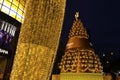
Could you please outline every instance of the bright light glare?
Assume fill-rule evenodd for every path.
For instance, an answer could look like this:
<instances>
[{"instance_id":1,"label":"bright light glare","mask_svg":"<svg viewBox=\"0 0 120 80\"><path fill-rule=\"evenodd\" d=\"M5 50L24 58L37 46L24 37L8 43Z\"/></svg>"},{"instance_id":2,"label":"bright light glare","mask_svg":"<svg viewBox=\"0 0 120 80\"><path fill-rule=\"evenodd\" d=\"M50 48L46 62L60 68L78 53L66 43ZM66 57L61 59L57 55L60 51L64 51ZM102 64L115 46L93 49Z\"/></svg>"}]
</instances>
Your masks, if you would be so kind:
<instances>
[{"instance_id":1,"label":"bright light glare","mask_svg":"<svg viewBox=\"0 0 120 80\"><path fill-rule=\"evenodd\" d=\"M23 22L24 17L23 13L24 15L24 8L25 4L24 6L20 4L21 3L17 0L12 0L14 1L10 0L3 0L5 1L1 0L0 1L0 10L5 13L9 15L14 18L20 22ZM1 7L2 5L2 9ZM18 17L18 15L19 15L19 16Z\"/></svg>"}]
</instances>

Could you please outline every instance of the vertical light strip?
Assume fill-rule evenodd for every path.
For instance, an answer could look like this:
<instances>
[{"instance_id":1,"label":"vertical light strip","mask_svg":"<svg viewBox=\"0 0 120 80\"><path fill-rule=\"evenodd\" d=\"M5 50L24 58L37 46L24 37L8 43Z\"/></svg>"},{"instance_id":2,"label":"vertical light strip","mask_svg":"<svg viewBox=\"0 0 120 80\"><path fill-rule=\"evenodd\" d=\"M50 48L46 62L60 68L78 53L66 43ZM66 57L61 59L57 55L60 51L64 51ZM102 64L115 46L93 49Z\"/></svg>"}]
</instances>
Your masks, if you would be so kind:
<instances>
[{"instance_id":1,"label":"vertical light strip","mask_svg":"<svg viewBox=\"0 0 120 80\"><path fill-rule=\"evenodd\" d=\"M25 20L23 24L22 25L20 34L17 47L16 53L13 64L10 80L50 80L50 77L52 72L53 64L55 60L56 55L60 37L63 22L65 7L66 0L27 0L26 7L25 16Z\"/></svg>"}]
</instances>

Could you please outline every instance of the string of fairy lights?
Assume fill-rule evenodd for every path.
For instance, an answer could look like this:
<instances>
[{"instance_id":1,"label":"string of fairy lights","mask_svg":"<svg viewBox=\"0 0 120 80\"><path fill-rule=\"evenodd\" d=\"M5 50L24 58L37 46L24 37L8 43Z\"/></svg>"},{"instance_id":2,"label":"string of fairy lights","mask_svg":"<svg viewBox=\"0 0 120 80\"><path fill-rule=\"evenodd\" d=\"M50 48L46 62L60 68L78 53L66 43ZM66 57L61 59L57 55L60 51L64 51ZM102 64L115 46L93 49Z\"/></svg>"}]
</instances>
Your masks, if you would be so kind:
<instances>
[{"instance_id":1,"label":"string of fairy lights","mask_svg":"<svg viewBox=\"0 0 120 80\"><path fill-rule=\"evenodd\" d=\"M0 0L0 11L8 15L22 23L24 19L24 13L26 0Z\"/></svg>"}]
</instances>

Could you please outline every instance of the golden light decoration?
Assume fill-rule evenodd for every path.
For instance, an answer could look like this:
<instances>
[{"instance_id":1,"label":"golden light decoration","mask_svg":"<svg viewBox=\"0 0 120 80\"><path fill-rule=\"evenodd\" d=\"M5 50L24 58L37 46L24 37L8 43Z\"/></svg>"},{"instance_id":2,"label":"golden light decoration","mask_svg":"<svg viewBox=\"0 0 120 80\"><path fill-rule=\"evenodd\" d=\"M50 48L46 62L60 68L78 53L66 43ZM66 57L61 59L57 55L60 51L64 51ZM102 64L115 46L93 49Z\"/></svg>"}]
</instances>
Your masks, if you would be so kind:
<instances>
[{"instance_id":1,"label":"golden light decoration","mask_svg":"<svg viewBox=\"0 0 120 80\"><path fill-rule=\"evenodd\" d=\"M18 42L18 44L14 61L11 74L10 76L10 80L49 80L52 72L53 64L55 60L56 55L59 42L60 36L62 29L63 20L64 16L65 6L66 0L27 0L26 4L25 19L21 27L21 30Z\"/></svg>"},{"instance_id":2,"label":"golden light decoration","mask_svg":"<svg viewBox=\"0 0 120 80\"><path fill-rule=\"evenodd\" d=\"M89 40L89 34L88 36L87 31L84 27L81 21L81 20L78 19L79 14L77 12L75 15L75 21L74 21L71 29L69 34L69 38L67 44L65 52L65 55L63 55L60 65L61 73L64 73L66 70L66 74L67 73L75 71L77 73L82 73L80 72L84 73L83 72L85 73L90 72L88 73L92 72L91 73L95 72L98 73L102 73L102 68L101 68L102 66L98 57L95 53L93 48L94 47L89 44L90 43ZM68 68L68 66L73 66L73 64L76 65L74 69L71 67ZM73 43L72 45L68 45L72 43ZM68 62L70 63L72 64L68 64Z\"/></svg>"}]
</instances>

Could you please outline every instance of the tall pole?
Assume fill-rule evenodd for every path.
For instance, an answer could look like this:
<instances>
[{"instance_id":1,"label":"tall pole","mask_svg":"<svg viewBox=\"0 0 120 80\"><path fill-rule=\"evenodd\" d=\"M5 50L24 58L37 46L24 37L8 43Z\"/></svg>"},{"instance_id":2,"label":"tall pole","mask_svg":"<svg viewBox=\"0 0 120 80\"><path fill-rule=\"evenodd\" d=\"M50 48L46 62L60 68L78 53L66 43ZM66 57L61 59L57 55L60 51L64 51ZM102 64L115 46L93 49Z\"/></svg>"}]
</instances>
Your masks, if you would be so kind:
<instances>
[{"instance_id":1,"label":"tall pole","mask_svg":"<svg viewBox=\"0 0 120 80\"><path fill-rule=\"evenodd\" d=\"M63 21L65 9L65 6L66 0L27 0L26 6L25 17L24 21L22 25L18 42L16 53L13 64L12 71L10 76L10 80L49 80L52 70L53 65L57 51L58 46L61 32Z\"/></svg>"}]
</instances>

